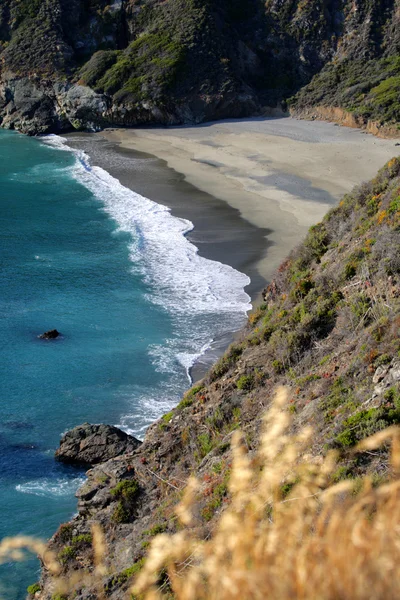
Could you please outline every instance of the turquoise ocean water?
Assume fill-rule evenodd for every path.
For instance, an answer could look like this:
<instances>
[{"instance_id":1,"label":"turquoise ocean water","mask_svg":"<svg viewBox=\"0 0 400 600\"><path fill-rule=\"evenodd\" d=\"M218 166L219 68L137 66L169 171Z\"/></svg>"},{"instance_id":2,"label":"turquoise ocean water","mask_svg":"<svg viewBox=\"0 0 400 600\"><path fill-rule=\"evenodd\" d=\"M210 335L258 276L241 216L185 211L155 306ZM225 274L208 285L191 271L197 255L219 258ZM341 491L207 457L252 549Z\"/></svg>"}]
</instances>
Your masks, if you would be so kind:
<instances>
[{"instance_id":1,"label":"turquoise ocean water","mask_svg":"<svg viewBox=\"0 0 400 600\"><path fill-rule=\"evenodd\" d=\"M192 223L172 216L168 209L123 187L104 170L92 166L85 153L69 150L62 139L53 135L39 140L24 137L12 132L0 131L0 307L1 383L0 422L0 538L21 533L47 538L77 510L74 494L85 474L55 462L53 456L62 433L84 421L112 423L142 438L147 426L177 403L190 384L189 368L217 336L241 327L250 300L244 290L249 278L228 266L199 257L195 248L185 237ZM25 597L26 586L38 579L38 562L34 559L25 563L0 565L0 598L19 600ZM56 327L63 335L55 341L38 340L39 333Z\"/></svg>"}]
</instances>

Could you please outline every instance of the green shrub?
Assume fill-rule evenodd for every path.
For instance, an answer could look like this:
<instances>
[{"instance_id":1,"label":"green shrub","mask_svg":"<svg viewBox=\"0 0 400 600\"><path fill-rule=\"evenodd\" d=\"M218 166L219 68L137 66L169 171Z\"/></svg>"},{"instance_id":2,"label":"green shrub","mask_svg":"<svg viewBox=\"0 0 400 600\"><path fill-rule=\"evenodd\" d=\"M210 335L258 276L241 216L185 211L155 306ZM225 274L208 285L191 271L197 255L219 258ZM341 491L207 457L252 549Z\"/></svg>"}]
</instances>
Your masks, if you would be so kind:
<instances>
[{"instance_id":1,"label":"green shrub","mask_svg":"<svg viewBox=\"0 0 400 600\"><path fill-rule=\"evenodd\" d=\"M222 469L222 461L215 463L212 468L213 472L217 474L221 473Z\"/></svg>"},{"instance_id":2,"label":"green shrub","mask_svg":"<svg viewBox=\"0 0 400 600\"><path fill-rule=\"evenodd\" d=\"M249 391L250 390L254 387L254 377L251 375L243 375L237 380L236 385L239 390Z\"/></svg>"},{"instance_id":3,"label":"green shrub","mask_svg":"<svg viewBox=\"0 0 400 600\"><path fill-rule=\"evenodd\" d=\"M201 458L203 458L213 449L214 445L213 441L211 437L208 433L205 433L198 435L197 440L200 450L200 454Z\"/></svg>"},{"instance_id":4,"label":"green shrub","mask_svg":"<svg viewBox=\"0 0 400 600\"><path fill-rule=\"evenodd\" d=\"M363 319L363 324L366 325L372 320L368 315L368 312L371 306L371 300L366 294L360 293L354 297L350 306L351 311L355 317L359 320Z\"/></svg>"},{"instance_id":5,"label":"green shrub","mask_svg":"<svg viewBox=\"0 0 400 600\"><path fill-rule=\"evenodd\" d=\"M393 403L396 408L396 409L400 409L400 389L399 389L394 386L393 385L390 389L385 392L384 397L388 402Z\"/></svg>"},{"instance_id":6,"label":"green shrub","mask_svg":"<svg viewBox=\"0 0 400 600\"><path fill-rule=\"evenodd\" d=\"M388 210L389 214L391 214L392 215L400 212L400 196L397 196L397 197L391 200L389 204Z\"/></svg>"},{"instance_id":7,"label":"green shrub","mask_svg":"<svg viewBox=\"0 0 400 600\"><path fill-rule=\"evenodd\" d=\"M37 592L41 590L41 588L38 582L29 586L28 585L27 592L28 594L34 596L36 593Z\"/></svg>"},{"instance_id":8,"label":"green shrub","mask_svg":"<svg viewBox=\"0 0 400 600\"><path fill-rule=\"evenodd\" d=\"M74 546L87 546L92 544L92 535L90 534L79 534L81 535L74 536L71 540L71 545Z\"/></svg>"},{"instance_id":9,"label":"green shrub","mask_svg":"<svg viewBox=\"0 0 400 600\"><path fill-rule=\"evenodd\" d=\"M297 283L294 292L294 296L296 299L300 299L305 298L310 291L316 286L310 277L306 277L308 278L300 279Z\"/></svg>"},{"instance_id":10,"label":"green shrub","mask_svg":"<svg viewBox=\"0 0 400 600\"><path fill-rule=\"evenodd\" d=\"M110 491L111 495L119 500L119 501L112 515L112 520L116 523L125 523L129 522L132 515L132 511L134 507L134 503L139 491L139 483L134 479L125 479L120 482Z\"/></svg>"},{"instance_id":11,"label":"green shrub","mask_svg":"<svg viewBox=\"0 0 400 600\"><path fill-rule=\"evenodd\" d=\"M197 394L204 389L204 385L200 384L196 384L198 385L193 386L184 396L182 400L178 405L179 410L180 409L185 408L192 405Z\"/></svg>"},{"instance_id":12,"label":"green shrub","mask_svg":"<svg viewBox=\"0 0 400 600\"><path fill-rule=\"evenodd\" d=\"M116 61L96 83L96 88L105 91L110 94L116 94L116 100L122 100L130 95L134 101L140 101L150 97L160 100L166 96L167 92L174 84L177 76L184 63L185 57L185 48L166 27L156 31L145 33L136 39L118 56Z\"/></svg>"},{"instance_id":13,"label":"green shrub","mask_svg":"<svg viewBox=\"0 0 400 600\"><path fill-rule=\"evenodd\" d=\"M44 0L19 0L17 5L16 18L16 22L14 26L19 23L26 19L33 19L37 16L42 4L43 4Z\"/></svg>"},{"instance_id":14,"label":"green shrub","mask_svg":"<svg viewBox=\"0 0 400 600\"><path fill-rule=\"evenodd\" d=\"M109 583L109 586L111 589L116 586L120 586L125 583L135 575L136 575L140 572L144 565L145 560L146 559L142 558L137 561L130 567L122 571L117 575L114 576Z\"/></svg>"},{"instance_id":15,"label":"green shrub","mask_svg":"<svg viewBox=\"0 0 400 600\"><path fill-rule=\"evenodd\" d=\"M385 58L374 58L370 60L355 60L354 58L341 60L336 63L329 63L314 77L310 83L301 89L291 103L299 108L321 104L321 98L326 105L343 107L364 121L371 120L383 123L395 123L400 121L400 64L399 55Z\"/></svg>"},{"instance_id":16,"label":"green shrub","mask_svg":"<svg viewBox=\"0 0 400 600\"><path fill-rule=\"evenodd\" d=\"M376 214L379 208L380 201L379 196L375 195L373 195L367 202L367 212L368 216L372 217Z\"/></svg>"},{"instance_id":17,"label":"green shrub","mask_svg":"<svg viewBox=\"0 0 400 600\"><path fill-rule=\"evenodd\" d=\"M128 523L130 519L130 511L124 505L120 500L117 505L112 514L112 519L116 524Z\"/></svg>"},{"instance_id":18,"label":"green shrub","mask_svg":"<svg viewBox=\"0 0 400 600\"><path fill-rule=\"evenodd\" d=\"M319 365L322 366L328 362L331 358L331 354L327 354L319 361Z\"/></svg>"},{"instance_id":19,"label":"green shrub","mask_svg":"<svg viewBox=\"0 0 400 600\"><path fill-rule=\"evenodd\" d=\"M58 531L57 534L57 538L62 542L65 544L71 540L73 532L73 526L69 523L65 523L60 526Z\"/></svg>"},{"instance_id":20,"label":"green shrub","mask_svg":"<svg viewBox=\"0 0 400 600\"><path fill-rule=\"evenodd\" d=\"M332 475L332 482L334 483L338 483L338 482L349 478L350 474L349 470L347 466L341 466L336 469L336 470Z\"/></svg>"},{"instance_id":21,"label":"green shrub","mask_svg":"<svg viewBox=\"0 0 400 600\"><path fill-rule=\"evenodd\" d=\"M170 412L162 416L161 421L159 424L159 428L162 430L165 429L170 422L174 415L174 411L170 411Z\"/></svg>"},{"instance_id":22,"label":"green shrub","mask_svg":"<svg viewBox=\"0 0 400 600\"><path fill-rule=\"evenodd\" d=\"M390 425L400 423L400 406L394 409L390 409L386 407L380 407L367 410L363 410L345 420L343 424L343 428L340 434L335 437L335 444L343 448L351 447L363 439L375 433L384 429Z\"/></svg>"},{"instance_id":23,"label":"green shrub","mask_svg":"<svg viewBox=\"0 0 400 600\"><path fill-rule=\"evenodd\" d=\"M280 361L276 359L272 361L272 366L276 374L278 374L282 373L285 369L284 364Z\"/></svg>"},{"instance_id":24,"label":"green shrub","mask_svg":"<svg viewBox=\"0 0 400 600\"><path fill-rule=\"evenodd\" d=\"M58 553L58 557L61 563L65 564L76 557L76 548L73 547L69 545L67 546L66 546Z\"/></svg>"},{"instance_id":25,"label":"green shrub","mask_svg":"<svg viewBox=\"0 0 400 600\"><path fill-rule=\"evenodd\" d=\"M331 422L335 415L336 410L340 407L352 401L353 399L353 391L345 383L342 377L338 377L333 383L330 392L327 397L320 402L320 407L323 412L325 421L327 422Z\"/></svg>"},{"instance_id":26,"label":"green shrub","mask_svg":"<svg viewBox=\"0 0 400 600\"><path fill-rule=\"evenodd\" d=\"M211 383L217 379L222 376L226 373L233 367L237 360L241 355L243 351L243 346L238 346L232 345L227 352L216 364L211 372L210 377Z\"/></svg>"},{"instance_id":27,"label":"green shrub","mask_svg":"<svg viewBox=\"0 0 400 600\"><path fill-rule=\"evenodd\" d=\"M142 535L154 536L159 534L165 532L166 528L166 524L164 523L158 523L149 529L144 531Z\"/></svg>"},{"instance_id":28,"label":"green shrub","mask_svg":"<svg viewBox=\"0 0 400 600\"><path fill-rule=\"evenodd\" d=\"M386 121L399 120L400 116L400 76L393 76L384 80L377 86L371 89L370 94L370 101L375 109L382 109Z\"/></svg>"},{"instance_id":29,"label":"green shrub","mask_svg":"<svg viewBox=\"0 0 400 600\"><path fill-rule=\"evenodd\" d=\"M387 364L391 362L392 358L389 354L381 354L374 362L374 366L376 367L381 366Z\"/></svg>"},{"instance_id":30,"label":"green shrub","mask_svg":"<svg viewBox=\"0 0 400 600\"><path fill-rule=\"evenodd\" d=\"M96 52L84 66L81 70L79 75L80 77L80 81L86 85L97 88L96 82L114 65L121 54L121 51L111 50L103 51Z\"/></svg>"},{"instance_id":31,"label":"green shrub","mask_svg":"<svg viewBox=\"0 0 400 600\"><path fill-rule=\"evenodd\" d=\"M135 575L140 572L144 565L145 559L143 558L137 561L130 567L121 572L120 574L125 580L129 579Z\"/></svg>"},{"instance_id":32,"label":"green shrub","mask_svg":"<svg viewBox=\"0 0 400 600\"><path fill-rule=\"evenodd\" d=\"M345 265L344 274L344 278L347 280L351 279L355 276L357 272L358 264L356 261L350 261Z\"/></svg>"},{"instance_id":33,"label":"green shrub","mask_svg":"<svg viewBox=\"0 0 400 600\"><path fill-rule=\"evenodd\" d=\"M324 224L321 223L311 227L307 236L305 240L304 245L311 253L312 258L319 261L323 254L327 251L329 242L329 236Z\"/></svg>"},{"instance_id":34,"label":"green shrub","mask_svg":"<svg viewBox=\"0 0 400 600\"><path fill-rule=\"evenodd\" d=\"M119 482L110 492L112 496L129 501L132 501L136 496L139 490L139 486L138 482L134 479L126 479Z\"/></svg>"},{"instance_id":35,"label":"green shrub","mask_svg":"<svg viewBox=\"0 0 400 600\"><path fill-rule=\"evenodd\" d=\"M206 521L210 521L214 515L217 509L222 506L223 499L227 495L228 489L228 484L229 470L224 478L222 482L216 485L212 492L212 496L203 509L201 513L204 520Z\"/></svg>"},{"instance_id":36,"label":"green shrub","mask_svg":"<svg viewBox=\"0 0 400 600\"><path fill-rule=\"evenodd\" d=\"M219 406L213 411L212 415L206 418L206 422L210 429L214 430L215 431L219 431L223 427L224 421L224 414Z\"/></svg>"},{"instance_id":37,"label":"green shrub","mask_svg":"<svg viewBox=\"0 0 400 600\"><path fill-rule=\"evenodd\" d=\"M307 384L307 383L321 379L321 376L317 374L309 374L305 376L297 379L296 384L300 387L301 387Z\"/></svg>"}]
</instances>

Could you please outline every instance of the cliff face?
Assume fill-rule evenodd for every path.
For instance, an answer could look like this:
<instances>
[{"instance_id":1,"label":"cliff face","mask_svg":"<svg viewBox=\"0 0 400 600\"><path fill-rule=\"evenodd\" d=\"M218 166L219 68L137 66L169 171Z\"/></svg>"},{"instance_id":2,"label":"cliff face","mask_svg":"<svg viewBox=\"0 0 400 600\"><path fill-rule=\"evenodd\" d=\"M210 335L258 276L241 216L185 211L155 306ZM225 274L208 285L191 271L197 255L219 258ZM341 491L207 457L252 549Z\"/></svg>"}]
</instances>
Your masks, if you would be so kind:
<instances>
[{"instance_id":1,"label":"cliff face","mask_svg":"<svg viewBox=\"0 0 400 600\"><path fill-rule=\"evenodd\" d=\"M252 454L257 448L262 417L278 384L289 387L290 403L287 408L293 416L294 431L308 423L315 429L307 460L316 461L330 449L336 448L340 456L338 467L332 477L332 483L370 473L375 484L386 480L389 471L387 449L355 454L351 452L358 441L393 424L400 424L400 159L392 159L375 179L343 198L338 207L330 211L321 224L312 228L305 240L279 268L274 280L265 292L265 302L251 315L242 339L232 346L204 380L187 393L178 407L163 417L149 429L143 444L134 452L105 462L89 471L87 483L78 491L78 516L61 527L50 542L65 575L92 572L91 525L99 522L105 533L109 574L104 577L103 585L107 598L123 599L133 576L141 569L151 537L162 531L176 531L178 527L174 510L181 497L188 476L194 472L201 482L197 497L196 528L206 537L229 499L227 484L231 463L230 440L235 428L243 430L248 449ZM54 592L50 576L44 570L37 598L49 600ZM87 599L97 597L94 590L79 584L64 597Z\"/></svg>"},{"instance_id":2,"label":"cliff face","mask_svg":"<svg viewBox=\"0 0 400 600\"><path fill-rule=\"evenodd\" d=\"M13 127L27 133L39 133L77 128L95 129L107 125L134 125L142 123L193 123L216 118L246 116L280 104L299 91L291 102L292 110L304 115L317 105L334 105L355 112L360 119L396 123L399 119L399 88L400 0L371 0L364 2L349 0L266 0L222 0L217 3L206 0L116 0L112 3L106 0L2 0L0 7L0 115L3 127Z\"/></svg>"}]
</instances>

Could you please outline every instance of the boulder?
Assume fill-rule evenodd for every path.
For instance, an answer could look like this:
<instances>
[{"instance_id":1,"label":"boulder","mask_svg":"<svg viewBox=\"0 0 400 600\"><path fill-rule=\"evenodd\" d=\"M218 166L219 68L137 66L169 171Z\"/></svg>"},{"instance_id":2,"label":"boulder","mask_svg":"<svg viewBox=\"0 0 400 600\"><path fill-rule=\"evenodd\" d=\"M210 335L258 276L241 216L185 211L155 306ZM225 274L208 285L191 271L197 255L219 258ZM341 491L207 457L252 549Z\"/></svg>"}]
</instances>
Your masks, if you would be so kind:
<instances>
[{"instance_id":1,"label":"boulder","mask_svg":"<svg viewBox=\"0 0 400 600\"><path fill-rule=\"evenodd\" d=\"M55 328L54 330L50 330L38 336L40 340L41 339L55 339L60 336L60 334Z\"/></svg>"},{"instance_id":2,"label":"boulder","mask_svg":"<svg viewBox=\"0 0 400 600\"><path fill-rule=\"evenodd\" d=\"M140 441L117 428L113 426L101 424L94 425L86 423L70 430L63 436L60 442L60 447L56 451L55 455L58 460L67 463L84 466L90 466L108 461L108 460L124 454L131 453L141 445Z\"/></svg>"},{"instance_id":3,"label":"boulder","mask_svg":"<svg viewBox=\"0 0 400 600\"><path fill-rule=\"evenodd\" d=\"M387 374L389 370L389 366L387 365L381 365L383 366L378 366L374 374L373 379L373 383L376 384L383 380L384 378Z\"/></svg>"}]
</instances>

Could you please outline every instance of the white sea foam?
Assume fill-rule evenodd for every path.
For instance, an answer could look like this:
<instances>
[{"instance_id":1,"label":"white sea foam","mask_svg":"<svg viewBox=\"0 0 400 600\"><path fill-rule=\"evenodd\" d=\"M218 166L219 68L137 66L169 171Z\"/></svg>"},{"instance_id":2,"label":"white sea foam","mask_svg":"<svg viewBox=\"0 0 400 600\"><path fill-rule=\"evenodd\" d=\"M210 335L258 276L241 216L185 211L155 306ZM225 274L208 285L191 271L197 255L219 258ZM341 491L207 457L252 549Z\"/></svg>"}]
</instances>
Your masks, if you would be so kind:
<instances>
[{"instance_id":1,"label":"white sea foam","mask_svg":"<svg viewBox=\"0 0 400 600\"><path fill-rule=\"evenodd\" d=\"M42 497L50 497L55 498L63 496L69 496L75 492L85 481L84 476L71 479L62 479L54 480L45 478L31 481L22 484L18 484L15 489L19 492Z\"/></svg>"},{"instance_id":2,"label":"white sea foam","mask_svg":"<svg viewBox=\"0 0 400 600\"><path fill-rule=\"evenodd\" d=\"M174 337L162 345L149 347L148 351L157 372L170 373L175 382L170 389L154 390L154 398L148 389L135 396L135 415L124 417L120 425L127 431L139 435L148 424L176 404L182 391L182 379L179 386L176 382L184 367L189 378L190 369L198 358L209 348L213 339L240 328L244 322L246 313L251 307L250 298L243 289L251 282L248 277L229 266L199 256L197 247L185 237L193 228L192 222L171 215L170 209L128 189L102 168L90 165L90 159L83 151L73 150L67 146L68 140L52 135L42 139L54 148L75 153L77 160L71 171L72 176L90 190L101 202L104 209L118 225L118 230L131 234L130 255L133 271L140 274L149 291L145 298L150 302L158 305L168 312L174 324Z\"/></svg>"},{"instance_id":3,"label":"white sea foam","mask_svg":"<svg viewBox=\"0 0 400 600\"><path fill-rule=\"evenodd\" d=\"M129 434L143 440L148 426L155 422L162 415L168 412L180 401L176 396L176 390L174 385L172 383L164 385L162 389L156 388L151 391L147 389L135 396L135 403L133 412L123 416L117 426Z\"/></svg>"},{"instance_id":4,"label":"white sea foam","mask_svg":"<svg viewBox=\"0 0 400 600\"><path fill-rule=\"evenodd\" d=\"M132 234L131 257L132 261L139 266L152 289L150 300L174 311L193 314L200 313L230 312L243 314L251 308L249 296L243 290L250 282L248 277L227 265L198 256L198 249L184 236L194 228L190 221L172 216L169 208L148 199L125 187L116 179L100 167L91 167L88 156L84 152L73 150L79 160L74 168L74 176L89 189L101 200L108 214L119 224L119 230ZM56 136L47 136L44 141L54 147L71 151L66 144L67 140Z\"/></svg>"}]
</instances>

